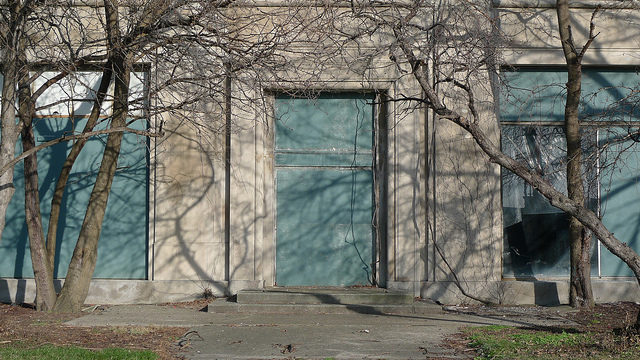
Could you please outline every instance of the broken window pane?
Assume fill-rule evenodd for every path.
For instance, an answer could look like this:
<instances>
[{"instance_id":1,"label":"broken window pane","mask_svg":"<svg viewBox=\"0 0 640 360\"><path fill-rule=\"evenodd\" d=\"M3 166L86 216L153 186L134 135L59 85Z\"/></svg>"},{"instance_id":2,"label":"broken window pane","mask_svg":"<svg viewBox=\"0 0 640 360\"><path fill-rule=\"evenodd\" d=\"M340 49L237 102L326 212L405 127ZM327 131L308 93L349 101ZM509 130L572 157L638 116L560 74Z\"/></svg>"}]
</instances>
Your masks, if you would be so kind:
<instances>
[{"instance_id":1,"label":"broken window pane","mask_svg":"<svg viewBox=\"0 0 640 360\"><path fill-rule=\"evenodd\" d=\"M523 180L507 170L503 169L502 179L503 225L504 226L503 273L508 277L568 276L570 272L568 228L568 217L560 210L551 205L548 200ZM502 126L502 149L506 154L523 163L541 175L558 190L566 194L566 146L563 128L554 126ZM594 166L583 166L587 186L585 193L591 206L597 206L597 184L595 180ZM583 146L585 165L595 160L590 151L595 143L595 131L584 131L583 136Z\"/></svg>"}]
</instances>

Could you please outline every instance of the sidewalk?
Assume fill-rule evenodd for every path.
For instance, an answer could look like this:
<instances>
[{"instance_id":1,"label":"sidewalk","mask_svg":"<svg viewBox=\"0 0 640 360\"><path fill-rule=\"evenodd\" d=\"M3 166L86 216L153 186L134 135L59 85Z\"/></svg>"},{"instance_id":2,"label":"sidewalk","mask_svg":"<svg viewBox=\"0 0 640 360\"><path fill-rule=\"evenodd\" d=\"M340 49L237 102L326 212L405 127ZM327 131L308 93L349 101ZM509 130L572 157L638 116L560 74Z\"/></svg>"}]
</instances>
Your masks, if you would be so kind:
<instances>
[{"instance_id":1,"label":"sidewalk","mask_svg":"<svg viewBox=\"0 0 640 360\"><path fill-rule=\"evenodd\" d=\"M553 315L553 311L535 312L501 310L478 315L438 311L423 315L377 315L353 313L349 314L251 314L235 313L217 314L167 306L145 305L126 305L111 307L68 322L71 326L175 326L188 327L191 331L182 342L187 343L185 357L192 359L259 359L290 358L346 358L351 359L374 358L398 359L453 358L469 358L471 354L455 354L452 350L442 346L443 341L464 326L480 326L494 324L501 324L517 326L545 325L549 326L566 325L566 320Z\"/></svg>"}]
</instances>

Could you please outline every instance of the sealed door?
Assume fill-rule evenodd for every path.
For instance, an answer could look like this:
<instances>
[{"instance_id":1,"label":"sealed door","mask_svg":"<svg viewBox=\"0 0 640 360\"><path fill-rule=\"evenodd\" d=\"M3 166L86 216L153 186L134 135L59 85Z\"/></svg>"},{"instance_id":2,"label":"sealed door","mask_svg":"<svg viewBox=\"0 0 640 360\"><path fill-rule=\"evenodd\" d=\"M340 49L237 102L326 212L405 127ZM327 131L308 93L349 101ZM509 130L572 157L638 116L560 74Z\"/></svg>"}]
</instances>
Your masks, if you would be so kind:
<instances>
[{"instance_id":1,"label":"sealed door","mask_svg":"<svg viewBox=\"0 0 640 360\"><path fill-rule=\"evenodd\" d=\"M275 170L276 192L276 284L282 286L341 286L370 284L372 276L374 232L373 221L374 207L373 168L374 116L373 107L374 95L358 93L331 93L312 98L299 98L281 95L275 98Z\"/></svg>"}]
</instances>

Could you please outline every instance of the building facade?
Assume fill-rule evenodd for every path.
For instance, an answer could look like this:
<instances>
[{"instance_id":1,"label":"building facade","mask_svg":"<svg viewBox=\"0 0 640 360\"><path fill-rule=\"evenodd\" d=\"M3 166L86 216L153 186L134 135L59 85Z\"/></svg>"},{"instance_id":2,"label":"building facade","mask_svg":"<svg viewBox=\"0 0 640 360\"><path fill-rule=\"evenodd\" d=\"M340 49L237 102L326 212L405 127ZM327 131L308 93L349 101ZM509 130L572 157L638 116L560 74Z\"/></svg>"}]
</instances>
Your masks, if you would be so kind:
<instances>
[{"instance_id":1,"label":"building facade","mask_svg":"<svg viewBox=\"0 0 640 360\"><path fill-rule=\"evenodd\" d=\"M211 121L226 130L212 134L178 119L150 117L139 128L164 126L165 137L148 139L128 133L108 208L88 303L141 303L189 300L210 290L216 295L230 295L242 289L281 286L374 286L398 290L447 303L471 302L460 290L500 303L548 304L567 303L569 266L566 216L518 178L489 161L470 135L417 100L425 98L419 83L392 55L397 46L382 35L371 36L363 43L336 49L331 62L318 67L317 58L300 55L291 71L272 81L240 81L230 77L221 111L211 111ZM494 2L488 10L510 42L499 45L498 67L481 73L474 83L482 127L506 153L536 169L560 189L564 187L563 98L566 75L553 7L515 2ZM601 215L606 226L639 251L637 200L640 196L637 174L640 166L634 132L636 94L640 88L639 13L632 5L607 6L596 19L601 32L586 55L583 87L586 154L591 154L585 168L590 206ZM0 246L0 300L29 301L35 295L20 196L16 195ZM58 234L62 238L55 275L63 279L86 198L101 144L99 138L73 174L75 180L65 199L65 225ZM640 289L628 268L596 242L592 259L594 292L597 301L638 300ZM44 139L82 124L84 113L59 109L56 117L43 115L38 133ZM56 155L69 150L66 144L46 150L42 191L44 205L55 182ZM596 4L583 3L571 9L577 24L588 26L574 31L578 43L583 43ZM148 70L135 73L141 88L155 79L153 63ZM254 4L241 10L267 12L278 4ZM463 103L458 96L442 95L451 104ZM70 83L51 91L70 92ZM21 169L16 169L16 185L19 189ZM445 94L448 90L435 83L431 85ZM430 55L434 75L439 66Z\"/></svg>"}]
</instances>

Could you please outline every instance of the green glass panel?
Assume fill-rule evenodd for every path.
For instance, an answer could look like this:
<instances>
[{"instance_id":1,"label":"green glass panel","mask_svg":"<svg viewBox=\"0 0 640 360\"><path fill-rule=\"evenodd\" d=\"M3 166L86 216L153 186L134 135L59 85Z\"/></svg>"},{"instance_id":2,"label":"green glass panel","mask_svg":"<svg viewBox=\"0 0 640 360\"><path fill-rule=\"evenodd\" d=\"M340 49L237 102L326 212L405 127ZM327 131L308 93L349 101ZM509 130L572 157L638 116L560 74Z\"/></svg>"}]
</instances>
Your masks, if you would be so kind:
<instances>
[{"instance_id":1,"label":"green glass panel","mask_svg":"<svg viewBox=\"0 0 640 360\"><path fill-rule=\"evenodd\" d=\"M540 121L563 121L565 100L563 95L566 81L566 71L556 70L530 69L525 68L517 71L503 71L502 73L505 83L501 94L500 105L500 121L517 122Z\"/></svg>"},{"instance_id":2,"label":"green glass panel","mask_svg":"<svg viewBox=\"0 0 640 360\"><path fill-rule=\"evenodd\" d=\"M623 69L613 69L587 68L583 71L582 86L581 119L592 121L619 122L640 121L640 109L637 104L640 102L640 96L637 91L640 87L640 76L635 70Z\"/></svg>"},{"instance_id":3,"label":"green glass panel","mask_svg":"<svg viewBox=\"0 0 640 360\"><path fill-rule=\"evenodd\" d=\"M276 118L276 152L280 150L291 150L353 152L365 151L370 153L373 142L373 96L354 93L332 93L330 94L322 94L312 99L292 97L283 95L276 98L275 114Z\"/></svg>"},{"instance_id":4,"label":"green glass panel","mask_svg":"<svg viewBox=\"0 0 640 360\"><path fill-rule=\"evenodd\" d=\"M331 286L368 284L371 277L372 249L373 235L372 226L373 192L371 171L356 170L294 169L277 169L277 257L276 262L277 274L276 281L278 285L322 285Z\"/></svg>"},{"instance_id":5,"label":"green glass panel","mask_svg":"<svg viewBox=\"0 0 640 360\"><path fill-rule=\"evenodd\" d=\"M373 161L373 96L357 93L320 94L317 98L307 99L279 95L276 99L276 122L275 147L277 214L276 225L276 281L278 285L311 285L324 286L359 285L370 284L373 258L373 178L371 168Z\"/></svg>"},{"instance_id":6,"label":"green glass panel","mask_svg":"<svg viewBox=\"0 0 640 360\"><path fill-rule=\"evenodd\" d=\"M98 248L98 257L94 278L112 278L141 279L146 278L148 209L147 192L148 187L147 138L125 132L116 173L109 198ZM62 202L61 213L61 222L57 233L58 243L54 276L58 278L64 277L81 227L89 197L100 164L107 134L89 140L74 164ZM24 191L23 166L20 162L15 168L15 180L16 192L7 213L7 223L0 246L0 277L33 277L27 239L27 232L24 217ZM63 163L72 145L68 142L58 144L38 152L38 163L42 218L45 232L48 228L48 221L53 190ZM84 127L87 119L50 118L35 120L35 133L37 142L41 143ZM145 121L135 121L130 128L145 129Z\"/></svg>"},{"instance_id":7,"label":"green glass panel","mask_svg":"<svg viewBox=\"0 0 640 360\"><path fill-rule=\"evenodd\" d=\"M624 141L630 132L636 132L637 128L630 129L616 128L601 130L600 145L609 144L601 155L603 167L600 178L601 188L601 209L603 222L611 232L615 234L618 239L625 242L636 252L640 252L640 144L631 139ZM603 276L633 276L632 270L602 245L601 250L601 270Z\"/></svg>"},{"instance_id":8,"label":"green glass panel","mask_svg":"<svg viewBox=\"0 0 640 360\"><path fill-rule=\"evenodd\" d=\"M528 122L532 121L559 122L564 121L564 108L566 100L566 90L567 74L565 69L559 68L546 69L534 68L523 68L516 71L503 71L502 75L505 82L501 93L500 106L501 110L500 117L502 122ZM640 98L636 90L640 85L640 77L636 71L631 69L615 69L593 68L583 68L582 87L582 99L580 109L581 119L592 121L640 121L640 110L637 105Z\"/></svg>"}]
</instances>

